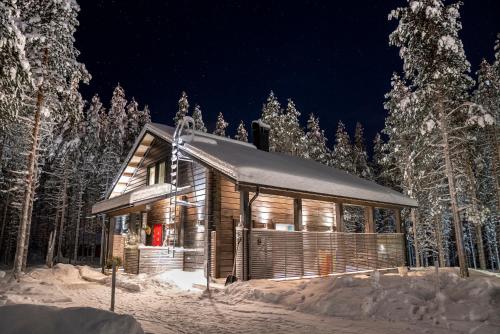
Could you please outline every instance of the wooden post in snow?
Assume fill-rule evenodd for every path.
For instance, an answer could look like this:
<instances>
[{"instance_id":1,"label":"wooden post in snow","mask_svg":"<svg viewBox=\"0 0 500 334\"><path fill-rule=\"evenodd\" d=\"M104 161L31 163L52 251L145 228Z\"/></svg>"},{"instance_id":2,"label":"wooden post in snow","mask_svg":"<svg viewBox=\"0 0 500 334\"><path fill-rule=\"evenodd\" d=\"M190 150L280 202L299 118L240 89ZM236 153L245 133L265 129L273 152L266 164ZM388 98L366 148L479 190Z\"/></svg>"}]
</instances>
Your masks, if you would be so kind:
<instances>
[{"instance_id":1,"label":"wooden post in snow","mask_svg":"<svg viewBox=\"0 0 500 334\"><path fill-rule=\"evenodd\" d=\"M344 232L343 210L343 204L341 203L335 203L335 217L336 231L339 232Z\"/></svg>"},{"instance_id":2,"label":"wooden post in snow","mask_svg":"<svg viewBox=\"0 0 500 334\"><path fill-rule=\"evenodd\" d=\"M110 309L113 313L114 312L115 300L115 296L116 278L116 262L114 258L112 261L112 278L111 297L111 305Z\"/></svg>"}]
</instances>

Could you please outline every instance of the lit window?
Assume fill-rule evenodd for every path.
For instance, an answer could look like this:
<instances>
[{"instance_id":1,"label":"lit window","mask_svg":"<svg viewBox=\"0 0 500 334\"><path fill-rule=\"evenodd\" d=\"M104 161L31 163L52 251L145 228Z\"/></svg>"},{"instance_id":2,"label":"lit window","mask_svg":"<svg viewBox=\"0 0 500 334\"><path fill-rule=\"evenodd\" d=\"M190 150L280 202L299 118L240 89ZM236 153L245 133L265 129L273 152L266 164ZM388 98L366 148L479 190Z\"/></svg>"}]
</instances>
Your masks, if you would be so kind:
<instances>
[{"instance_id":1,"label":"lit window","mask_svg":"<svg viewBox=\"0 0 500 334\"><path fill-rule=\"evenodd\" d=\"M156 166L153 165L153 166L148 167L148 185L152 185L155 184L155 176Z\"/></svg>"},{"instance_id":2,"label":"lit window","mask_svg":"<svg viewBox=\"0 0 500 334\"><path fill-rule=\"evenodd\" d=\"M165 162L160 162L159 165L158 182L160 184L161 184L165 183Z\"/></svg>"}]
</instances>

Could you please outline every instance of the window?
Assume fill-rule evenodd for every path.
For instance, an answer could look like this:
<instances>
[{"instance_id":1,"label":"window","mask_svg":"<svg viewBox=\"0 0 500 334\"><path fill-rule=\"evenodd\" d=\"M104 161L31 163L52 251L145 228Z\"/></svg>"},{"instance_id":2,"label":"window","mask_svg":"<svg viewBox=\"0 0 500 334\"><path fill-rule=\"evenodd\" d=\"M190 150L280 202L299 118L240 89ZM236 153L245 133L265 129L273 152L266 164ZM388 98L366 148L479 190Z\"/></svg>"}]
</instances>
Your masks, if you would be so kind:
<instances>
[{"instance_id":1,"label":"window","mask_svg":"<svg viewBox=\"0 0 500 334\"><path fill-rule=\"evenodd\" d=\"M148 167L147 172L147 183L148 185L159 184L165 183L167 181L166 174L166 162L162 161Z\"/></svg>"},{"instance_id":2,"label":"window","mask_svg":"<svg viewBox=\"0 0 500 334\"><path fill-rule=\"evenodd\" d=\"M156 175L155 170L156 172L156 166L154 165L149 167L148 168L148 180L147 184L150 185L152 185L156 183L155 181L156 179Z\"/></svg>"},{"instance_id":3,"label":"window","mask_svg":"<svg viewBox=\"0 0 500 334\"><path fill-rule=\"evenodd\" d=\"M165 162L160 162L159 164L158 183L162 184L165 183Z\"/></svg>"}]
</instances>

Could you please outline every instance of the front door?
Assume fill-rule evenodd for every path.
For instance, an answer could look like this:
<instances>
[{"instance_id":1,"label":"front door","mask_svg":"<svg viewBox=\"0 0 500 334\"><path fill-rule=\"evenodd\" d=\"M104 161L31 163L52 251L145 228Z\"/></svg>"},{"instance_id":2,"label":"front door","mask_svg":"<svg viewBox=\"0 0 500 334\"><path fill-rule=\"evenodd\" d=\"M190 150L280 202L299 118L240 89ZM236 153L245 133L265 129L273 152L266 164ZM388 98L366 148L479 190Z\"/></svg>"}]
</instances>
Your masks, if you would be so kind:
<instances>
[{"instance_id":1,"label":"front door","mask_svg":"<svg viewBox=\"0 0 500 334\"><path fill-rule=\"evenodd\" d=\"M154 224L153 227L153 235L152 246L162 246L162 224Z\"/></svg>"}]
</instances>

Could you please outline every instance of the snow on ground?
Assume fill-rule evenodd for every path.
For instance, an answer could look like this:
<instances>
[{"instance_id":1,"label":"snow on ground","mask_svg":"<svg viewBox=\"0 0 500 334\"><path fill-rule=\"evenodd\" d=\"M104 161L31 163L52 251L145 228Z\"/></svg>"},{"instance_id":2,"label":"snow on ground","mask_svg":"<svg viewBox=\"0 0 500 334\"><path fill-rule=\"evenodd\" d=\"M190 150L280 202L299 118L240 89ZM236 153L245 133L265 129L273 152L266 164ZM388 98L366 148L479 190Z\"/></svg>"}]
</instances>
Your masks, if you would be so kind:
<instances>
[{"instance_id":1,"label":"snow on ground","mask_svg":"<svg viewBox=\"0 0 500 334\"><path fill-rule=\"evenodd\" d=\"M373 275L356 275L333 278L280 282L265 280L237 283L224 290L226 294L238 300L248 299L281 305L291 310L314 314L354 319L375 319L385 321L397 321L420 322L434 325L441 328L471 332L475 329L500 333L500 279L488 277L474 273L470 279L461 279L454 269L440 269L438 282L432 269L412 272L405 279L396 274L381 275L378 271Z\"/></svg>"},{"instance_id":2,"label":"snow on ground","mask_svg":"<svg viewBox=\"0 0 500 334\"><path fill-rule=\"evenodd\" d=\"M111 312L88 307L78 307L58 308L49 306L24 304L15 305L0 306L0 322L2 325L2 334L12 334L25 333L38 334L53 333L76 334L88 334L86 333L101 334L117 333L126 334L142 334L144 333L139 323L132 317L128 315L121 315Z\"/></svg>"},{"instance_id":3,"label":"snow on ground","mask_svg":"<svg viewBox=\"0 0 500 334\"><path fill-rule=\"evenodd\" d=\"M459 278L453 269L440 270L439 290L436 294L436 282L433 270L411 271L406 278L396 274L356 275L280 282L264 280L236 283L227 288L214 289L210 294L191 288L192 284L201 284L204 278L198 273L173 272L154 275L136 275L118 274L115 311L119 314L129 314L139 321L146 332L155 333L387 333L500 333L500 279L473 272L471 278L464 280ZM53 269L33 268L17 282L9 279L10 273L0 280L0 305L23 304L45 305L61 307L90 307L107 310L110 303L110 277L102 274L97 270L89 267L58 264Z\"/></svg>"}]
</instances>

